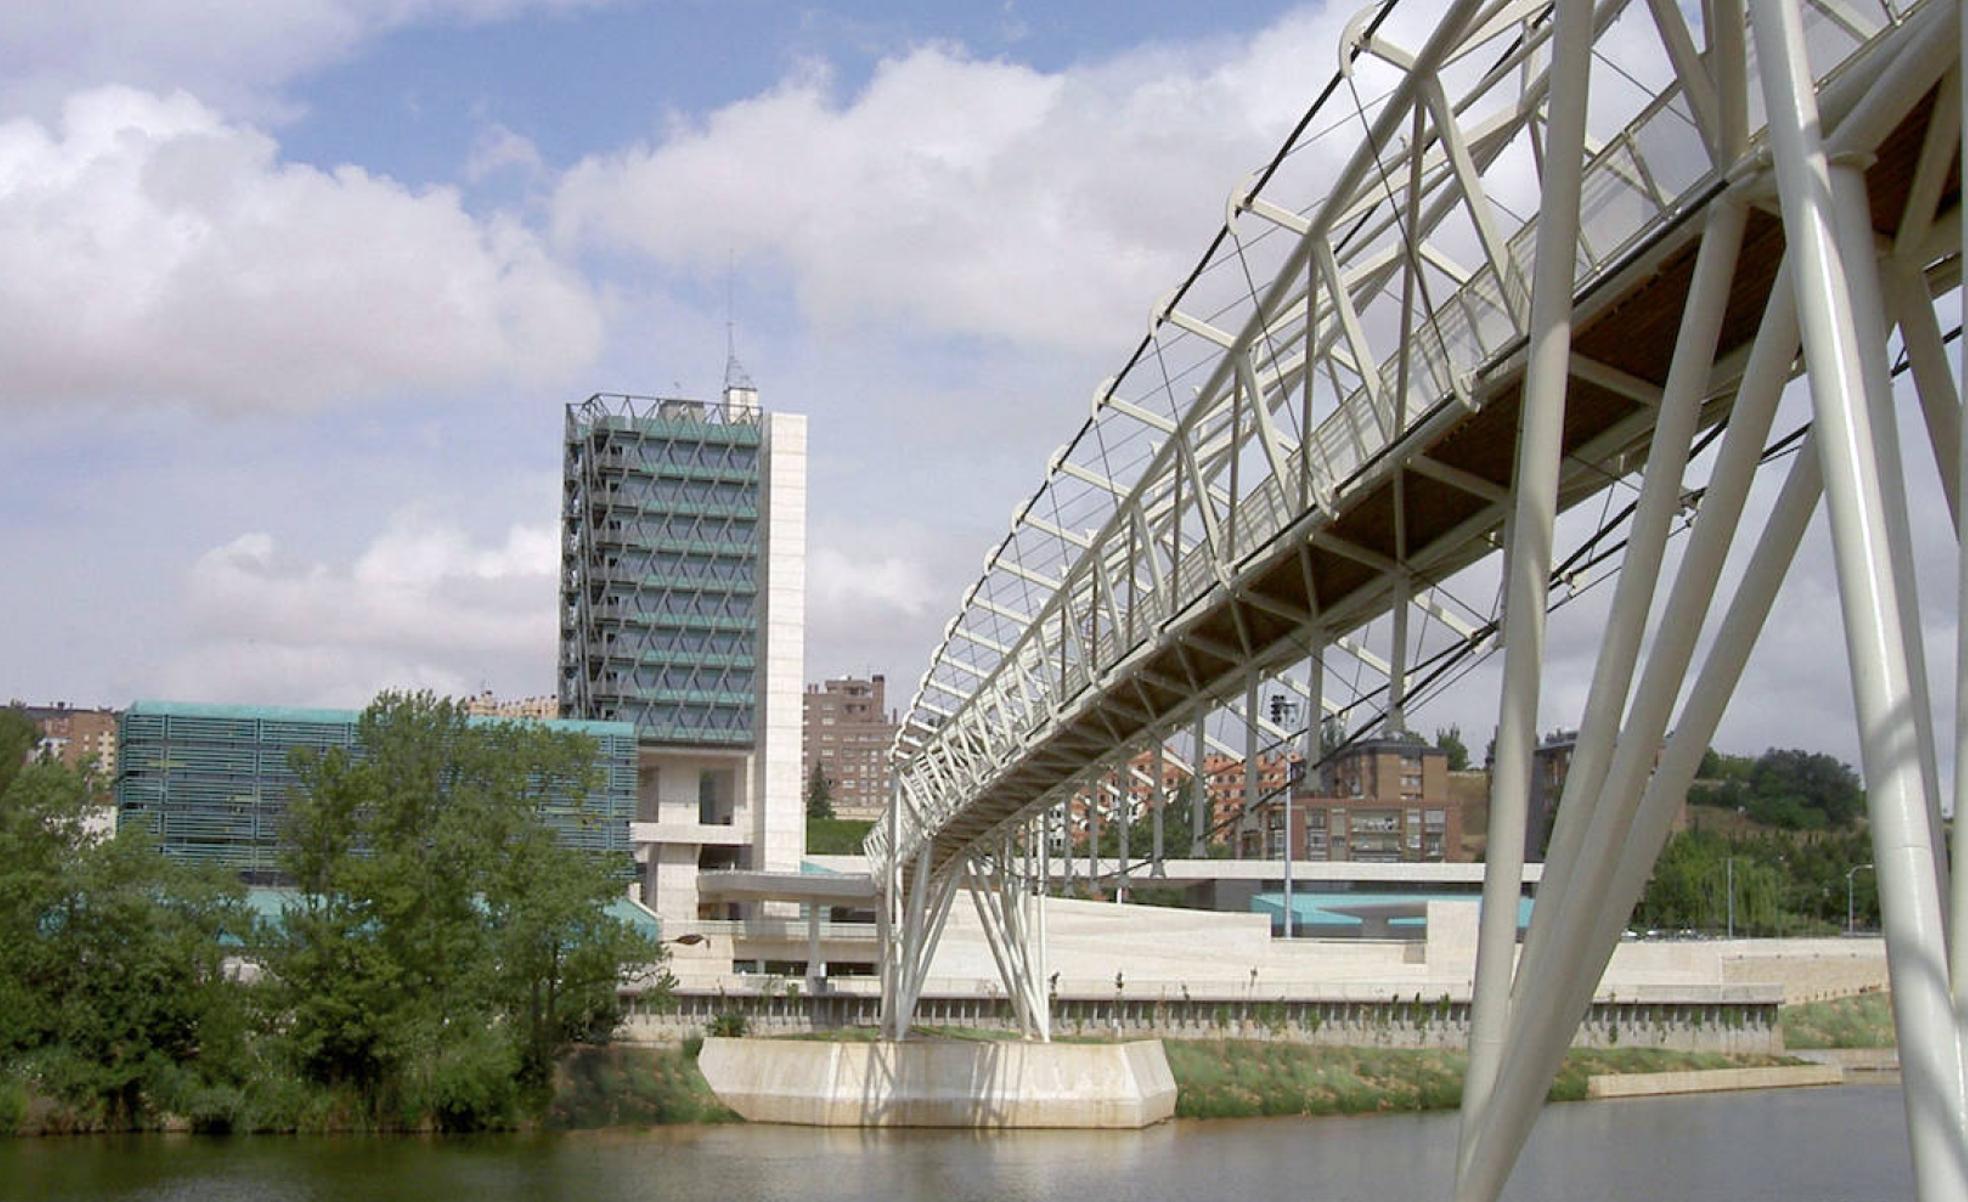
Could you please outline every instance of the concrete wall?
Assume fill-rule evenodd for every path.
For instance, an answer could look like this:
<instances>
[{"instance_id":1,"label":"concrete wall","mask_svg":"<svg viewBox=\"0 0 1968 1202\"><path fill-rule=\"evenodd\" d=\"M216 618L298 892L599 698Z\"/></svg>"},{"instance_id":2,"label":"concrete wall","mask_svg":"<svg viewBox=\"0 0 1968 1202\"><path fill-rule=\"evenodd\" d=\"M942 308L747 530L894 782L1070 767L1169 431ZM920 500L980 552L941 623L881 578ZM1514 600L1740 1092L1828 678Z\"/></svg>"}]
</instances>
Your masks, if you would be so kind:
<instances>
[{"instance_id":1,"label":"concrete wall","mask_svg":"<svg viewBox=\"0 0 1968 1202\"><path fill-rule=\"evenodd\" d=\"M806 549L806 418L800 414L767 414L765 432L765 486L761 519L764 530L765 569L761 588L765 607L759 652L758 769L753 787L754 867L797 872L805 847L802 766Z\"/></svg>"},{"instance_id":2,"label":"concrete wall","mask_svg":"<svg viewBox=\"0 0 1968 1202\"><path fill-rule=\"evenodd\" d=\"M1723 980L1730 983L1775 983L1782 987L1786 1003L1799 1003L1886 989L1889 985L1883 939L1875 938L1799 940L1741 940L1717 944Z\"/></svg>"},{"instance_id":3,"label":"concrete wall","mask_svg":"<svg viewBox=\"0 0 1968 1202\"><path fill-rule=\"evenodd\" d=\"M673 840L638 842L634 850L642 880L642 901L668 923L684 923L698 916L697 877L701 848L705 842L750 844L750 779L754 775L750 757L730 752L675 750L646 747L639 749L639 812L648 813L653 800L656 823L631 823L632 835L662 827L683 837ZM730 772L733 825L707 828L700 825L699 793L701 776L704 771ZM647 796L653 782L654 798Z\"/></svg>"},{"instance_id":4,"label":"concrete wall","mask_svg":"<svg viewBox=\"0 0 1968 1202\"><path fill-rule=\"evenodd\" d=\"M1172 1116L1177 1089L1159 1042L1100 1044L1034 1044L1012 1041L817 1042L708 1038L698 1059L707 1081L719 1098L748 1120L806 1125L1004 1128L1141 1128Z\"/></svg>"},{"instance_id":5,"label":"concrete wall","mask_svg":"<svg viewBox=\"0 0 1968 1202\"><path fill-rule=\"evenodd\" d=\"M1052 1004L1055 1035L1115 1038L1232 1039L1327 1046L1462 1049L1468 1045L1469 1001L1417 995L1406 997L1283 1001L1250 996L1147 998L1058 998ZM1687 1051L1775 1054L1784 1051L1776 998L1768 991L1713 993L1705 1000L1597 1003L1590 1009L1573 1040L1573 1046L1596 1048L1642 1047ZM877 1026L880 999L868 996L781 995L770 996L686 994L662 1008L634 1006L616 1036L626 1042L671 1043L702 1033L721 1014L744 1014L751 1034L769 1036ZM929 1028L969 1028L1009 1032L1017 1030L1015 1014L1006 998L976 995L927 997L919 1002L917 1025Z\"/></svg>"},{"instance_id":6,"label":"concrete wall","mask_svg":"<svg viewBox=\"0 0 1968 1202\"><path fill-rule=\"evenodd\" d=\"M1431 902L1426 940L1273 940L1265 916L1054 899L1047 901L1048 970L1058 974L1054 990L1064 997L1112 997L1117 973L1128 996L1147 999L1212 996L1286 1000L1343 996L1367 1000L1413 996L1467 998L1472 987L1477 906L1472 902ZM1620 944L1599 986L1598 999L1642 1002L1722 997L1725 990L1766 990L1772 998L1793 1002L1884 987L1886 975L1883 947L1878 939L1646 941ZM722 931L701 947L675 949L674 971L689 987L747 992L758 988L757 980L731 976L732 959L805 960L804 925L792 924L772 938L735 937ZM971 902L958 897L929 972L928 993L946 996L986 996L1003 988ZM872 928L826 926L824 957L833 962L870 962L876 954ZM839 982L844 991L874 990L872 978Z\"/></svg>"}]
</instances>

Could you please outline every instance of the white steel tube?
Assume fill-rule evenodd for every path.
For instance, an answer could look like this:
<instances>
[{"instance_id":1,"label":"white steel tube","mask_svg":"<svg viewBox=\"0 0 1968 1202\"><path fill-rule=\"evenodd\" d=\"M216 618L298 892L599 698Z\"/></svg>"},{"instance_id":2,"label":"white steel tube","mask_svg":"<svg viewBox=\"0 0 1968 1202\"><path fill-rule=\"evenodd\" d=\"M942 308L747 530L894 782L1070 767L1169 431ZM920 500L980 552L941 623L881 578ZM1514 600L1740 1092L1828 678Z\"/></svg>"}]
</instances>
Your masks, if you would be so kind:
<instances>
[{"instance_id":1,"label":"white steel tube","mask_svg":"<svg viewBox=\"0 0 1968 1202\"><path fill-rule=\"evenodd\" d=\"M1322 633L1316 634L1312 654L1308 663L1307 696L1308 723L1305 734L1304 756L1306 786L1315 794L1323 792L1324 767L1319 763L1323 755L1325 660L1325 641Z\"/></svg>"},{"instance_id":2,"label":"white steel tube","mask_svg":"<svg viewBox=\"0 0 1968 1202\"><path fill-rule=\"evenodd\" d=\"M1968 1061L1968 849L1964 849L1963 824L1968 812L1968 773L1964 772L1968 751L1968 687L1968 623L1960 619L1968 614L1968 543L1964 543L1958 556L1956 729L1955 733L1954 828L1951 868L1949 963L1956 1036L1964 1061ZM1962 108L1961 128L1964 147L1968 147L1968 89L1958 77L1968 60L1968 21L1962 21L1957 46L1957 88ZM1962 420L1956 474L1959 482L1968 470L1968 420ZM1961 488L1957 493L1956 533L1968 528L1968 488ZM1961 290L1964 322L1968 322L1968 287ZM1963 369L1968 372L1968 339L1963 340ZM1968 1062L1962 1070L1968 1077Z\"/></svg>"},{"instance_id":3,"label":"white steel tube","mask_svg":"<svg viewBox=\"0 0 1968 1202\"><path fill-rule=\"evenodd\" d=\"M1029 1033L1034 1027L1005 943L1010 934L1001 929L1000 918L992 898L973 862L965 871L965 889L970 894L988 949L997 968L1023 1033Z\"/></svg>"},{"instance_id":4,"label":"white steel tube","mask_svg":"<svg viewBox=\"0 0 1968 1202\"><path fill-rule=\"evenodd\" d=\"M1747 217L1742 201L1726 196L1711 204L1658 411L1640 493L1630 524L1627 545L1556 816L1542 881L1536 890L1540 904L1534 910L1524 950L1528 958L1542 942L1551 923L1566 907L1572 867L1597 801L1623 717L1672 522L1680 504L1682 484L1713 362Z\"/></svg>"},{"instance_id":5,"label":"white steel tube","mask_svg":"<svg viewBox=\"0 0 1968 1202\"><path fill-rule=\"evenodd\" d=\"M1591 4L1573 0L1556 5L1549 77L1552 102L1546 130L1542 199L1537 233L1530 330L1513 486L1515 498L1506 567L1505 654L1473 994L1469 1058L1460 1128L1463 1153L1490 1094L1503 1050L1516 941L1532 751L1536 727L1568 367L1592 32Z\"/></svg>"},{"instance_id":6,"label":"white steel tube","mask_svg":"<svg viewBox=\"0 0 1968 1202\"><path fill-rule=\"evenodd\" d=\"M1833 206L1832 171L1824 156L1801 19L1793 0L1754 0L1754 27L1788 247L1795 265L1803 339L1822 458L1871 818L1885 938L1902 1063L1917 1198L1927 1202L1968 1197L1968 1167L1961 1153L1962 1131L1968 1128L1968 1099L1949 988L1935 850L1921 774L1920 747L1904 735L1913 697L1889 541L1892 535L1876 469L1872 405L1852 403L1888 386L1869 359L1883 363L1884 347L1863 347L1851 311L1847 271L1871 264L1871 247L1839 246ZM1841 260L1841 252L1864 259L1863 266Z\"/></svg>"},{"instance_id":7,"label":"white steel tube","mask_svg":"<svg viewBox=\"0 0 1968 1202\"><path fill-rule=\"evenodd\" d=\"M1569 906L1564 936L1576 928L1591 932L1572 949L1575 958L1551 964L1550 957L1525 965L1522 1038L1512 1042L1513 1055L1500 1071L1495 1093L1477 1130L1458 1193L1459 1202L1490 1202L1498 1196L1535 1120L1541 1103L1619 938L1619 932L1645 884L1678 804L1695 772L1800 543L1822 489L1816 458L1799 454L1723 622L1678 727L1640 805L1610 876L1594 876L1599 891L1590 905ZM1673 701L1674 688L1659 689L1652 660L1641 691ZM1709 529L1720 529L1723 552L1736 522L1726 513ZM1697 590L1700 584L1685 567L1675 583ZM1700 616L1691 614L1687 624L1699 629ZM1680 617L1670 605L1667 619Z\"/></svg>"},{"instance_id":8,"label":"white steel tube","mask_svg":"<svg viewBox=\"0 0 1968 1202\"><path fill-rule=\"evenodd\" d=\"M1926 802L1932 867L1941 897L1948 895L1948 870L1943 848L1937 747L1912 548L1912 536L1899 434L1886 353L1887 323L1876 257L1870 253L1846 253L1843 259L1853 321L1868 389L1865 395L1888 541L1886 545L1899 611L1922 794ZM1831 161L1834 217L1843 247L1872 248L1876 239L1861 165L1845 157Z\"/></svg>"},{"instance_id":9,"label":"white steel tube","mask_svg":"<svg viewBox=\"0 0 1968 1202\"><path fill-rule=\"evenodd\" d=\"M1131 856L1132 792L1131 766L1124 766L1114 771L1113 778L1115 784L1118 827L1118 840L1117 877L1115 889L1115 900L1117 904L1124 901L1129 878L1129 861Z\"/></svg>"},{"instance_id":10,"label":"white steel tube","mask_svg":"<svg viewBox=\"0 0 1968 1202\"><path fill-rule=\"evenodd\" d=\"M882 949L882 996L881 1017L884 1036L891 1040L899 1038L896 1028L899 1011L899 964L900 935L896 920L900 912L900 864L899 859L901 794L899 773L891 773L887 812L888 847L884 865L884 888L878 915L880 922L879 936Z\"/></svg>"},{"instance_id":11,"label":"white steel tube","mask_svg":"<svg viewBox=\"0 0 1968 1202\"><path fill-rule=\"evenodd\" d=\"M1236 844L1232 858L1242 858L1246 831L1253 822L1261 822L1262 818L1258 812L1260 735L1259 719L1259 679L1254 673L1247 684L1244 711L1245 730L1243 772L1243 801L1234 833ZM1266 858L1261 847L1257 859Z\"/></svg>"},{"instance_id":12,"label":"white steel tube","mask_svg":"<svg viewBox=\"0 0 1968 1202\"><path fill-rule=\"evenodd\" d=\"M1389 662L1388 704L1385 731L1390 737L1406 733L1407 676L1411 583L1405 571L1397 574L1393 585L1391 606L1392 646Z\"/></svg>"},{"instance_id":13,"label":"white steel tube","mask_svg":"<svg viewBox=\"0 0 1968 1202\"><path fill-rule=\"evenodd\" d=\"M1915 384L1923 418L1952 523L1958 521L1959 496L1958 492L1961 413L1942 335L1918 265L1895 259L1887 265L1885 282Z\"/></svg>"},{"instance_id":14,"label":"white steel tube","mask_svg":"<svg viewBox=\"0 0 1968 1202\"><path fill-rule=\"evenodd\" d=\"M1561 1056L1582 1005L1553 1004L1551 981L1570 979L1590 990L1600 971L1589 960L1582 913L1607 901L1603 885L1617 863L1635 846L1626 835L1692 657L1719 577L1738 526L1800 339L1788 265L1780 268L1748 359L1698 519L1663 610L1653 646L1611 767L1569 869L1574 880L1593 882L1592 893L1573 904L1557 903L1540 893L1538 904L1548 921L1545 941L1527 945L1513 1006L1509 1045L1520 1050L1554 1041ZM1795 466L1757 554L1781 558L1761 570L1775 575L1767 582L1774 591L1790 553L1760 550L1761 546L1784 547L1783 520L1802 528L1817 500L1818 478L1814 463L1803 478ZM1631 902L1617 916L1624 923Z\"/></svg>"},{"instance_id":15,"label":"white steel tube","mask_svg":"<svg viewBox=\"0 0 1968 1202\"><path fill-rule=\"evenodd\" d=\"M1207 754L1207 702L1198 702L1194 728L1194 743L1191 755L1191 792L1192 858L1202 859L1206 853L1206 842L1210 824L1210 807L1205 762Z\"/></svg>"},{"instance_id":16,"label":"white steel tube","mask_svg":"<svg viewBox=\"0 0 1968 1202\"><path fill-rule=\"evenodd\" d=\"M1100 877L1098 854L1098 845L1100 837L1100 808L1102 788L1100 780L1097 776L1090 781L1085 793L1088 834L1086 859L1088 900L1097 900Z\"/></svg>"}]
</instances>

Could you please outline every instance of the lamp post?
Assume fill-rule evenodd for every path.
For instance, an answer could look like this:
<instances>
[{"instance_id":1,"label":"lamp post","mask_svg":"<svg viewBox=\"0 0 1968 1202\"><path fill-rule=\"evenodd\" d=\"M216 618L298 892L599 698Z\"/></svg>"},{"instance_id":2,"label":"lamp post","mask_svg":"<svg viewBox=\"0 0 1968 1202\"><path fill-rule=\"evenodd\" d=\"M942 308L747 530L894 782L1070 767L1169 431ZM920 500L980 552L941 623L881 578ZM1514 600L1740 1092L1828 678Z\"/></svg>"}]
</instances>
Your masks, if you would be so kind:
<instances>
[{"instance_id":1,"label":"lamp post","mask_svg":"<svg viewBox=\"0 0 1968 1202\"><path fill-rule=\"evenodd\" d=\"M1872 862L1853 866L1846 872L1848 900L1847 911L1847 936L1855 935L1854 882L1855 874L1859 871L1876 867Z\"/></svg>"},{"instance_id":2,"label":"lamp post","mask_svg":"<svg viewBox=\"0 0 1968 1202\"><path fill-rule=\"evenodd\" d=\"M1735 933L1735 893L1733 881L1733 855L1726 858L1725 863L1727 898L1727 938L1733 940Z\"/></svg>"}]
</instances>

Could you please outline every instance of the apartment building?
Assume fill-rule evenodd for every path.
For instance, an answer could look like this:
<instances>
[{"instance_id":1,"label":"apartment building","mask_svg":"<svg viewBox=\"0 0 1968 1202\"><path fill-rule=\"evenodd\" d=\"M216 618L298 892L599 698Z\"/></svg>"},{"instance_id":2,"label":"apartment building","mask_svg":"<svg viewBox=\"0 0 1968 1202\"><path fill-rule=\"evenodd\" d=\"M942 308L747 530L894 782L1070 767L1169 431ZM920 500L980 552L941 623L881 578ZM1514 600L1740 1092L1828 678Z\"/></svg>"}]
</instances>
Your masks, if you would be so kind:
<instances>
[{"instance_id":1,"label":"apartment building","mask_svg":"<svg viewBox=\"0 0 1968 1202\"><path fill-rule=\"evenodd\" d=\"M829 783L832 809L839 818L872 819L879 816L887 799L890 777L888 756L897 730L896 716L885 708L885 675L873 674L867 679L848 677L808 685L803 698L803 781L810 781L816 767Z\"/></svg>"}]
</instances>

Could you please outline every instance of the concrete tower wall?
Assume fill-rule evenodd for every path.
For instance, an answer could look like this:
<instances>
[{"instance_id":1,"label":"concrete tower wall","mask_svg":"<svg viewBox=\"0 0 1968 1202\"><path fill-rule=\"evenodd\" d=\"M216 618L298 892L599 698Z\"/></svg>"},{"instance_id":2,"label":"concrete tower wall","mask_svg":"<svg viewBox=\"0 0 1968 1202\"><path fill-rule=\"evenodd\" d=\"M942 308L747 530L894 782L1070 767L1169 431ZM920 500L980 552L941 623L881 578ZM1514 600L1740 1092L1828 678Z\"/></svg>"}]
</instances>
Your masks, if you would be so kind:
<instances>
[{"instance_id":1,"label":"concrete tower wall","mask_svg":"<svg viewBox=\"0 0 1968 1202\"><path fill-rule=\"evenodd\" d=\"M805 850L802 766L806 543L806 417L777 413L766 416L763 505L764 552L758 716L758 770L754 774L754 865L766 869L796 871Z\"/></svg>"}]
</instances>

